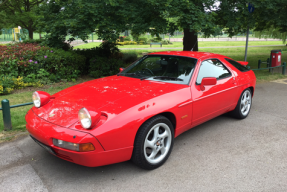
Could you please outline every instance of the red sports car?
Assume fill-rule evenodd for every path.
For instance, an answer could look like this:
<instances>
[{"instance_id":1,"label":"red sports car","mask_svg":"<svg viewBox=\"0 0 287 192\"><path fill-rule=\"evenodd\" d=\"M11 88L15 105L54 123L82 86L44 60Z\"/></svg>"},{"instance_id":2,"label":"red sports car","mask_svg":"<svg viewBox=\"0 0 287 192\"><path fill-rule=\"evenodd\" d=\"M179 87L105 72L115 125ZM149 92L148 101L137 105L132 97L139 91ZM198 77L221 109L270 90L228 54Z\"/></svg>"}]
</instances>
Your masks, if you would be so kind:
<instances>
[{"instance_id":1,"label":"red sports car","mask_svg":"<svg viewBox=\"0 0 287 192\"><path fill-rule=\"evenodd\" d=\"M51 96L47 92L38 91L33 94L34 107L26 114L27 129L34 140L51 153L65 160L86 166L94 167L131 160L137 165L145 169L154 169L162 165L168 158L172 150L175 137L188 130L219 115L229 112L236 118L243 119L247 117L250 111L256 82L256 78L253 72L247 66L247 62L235 61L225 56L211 53L186 51L168 51L148 54L135 62L125 69L121 69L119 74L82 83L59 92Z\"/></svg>"}]
</instances>

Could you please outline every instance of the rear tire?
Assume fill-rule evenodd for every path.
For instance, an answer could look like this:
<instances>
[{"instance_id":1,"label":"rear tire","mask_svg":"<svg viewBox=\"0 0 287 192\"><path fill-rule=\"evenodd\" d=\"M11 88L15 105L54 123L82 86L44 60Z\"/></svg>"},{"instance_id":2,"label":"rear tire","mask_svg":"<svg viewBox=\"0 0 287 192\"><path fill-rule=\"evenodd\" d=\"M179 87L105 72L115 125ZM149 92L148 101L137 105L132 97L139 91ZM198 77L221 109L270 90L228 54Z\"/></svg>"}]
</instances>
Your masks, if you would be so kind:
<instances>
[{"instance_id":1,"label":"rear tire","mask_svg":"<svg viewBox=\"0 0 287 192\"><path fill-rule=\"evenodd\" d=\"M252 103L252 94L250 88L246 88L242 93L238 101L236 108L232 111L231 110L231 115L236 118L239 119L245 119L248 115L251 109Z\"/></svg>"},{"instance_id":2,"label":"rear tire","mask_svg":"<svg viewBox=\"0 0 287 192\"><path fill-rule=\"evenodd\" d=\"M138 166L144 169L150 170L155 169L163 165L168 158L172 150L174 141L174 129L172 123L164 116L159 115L154 117L153 117L145 122L139 129L135 139L134 148L132 157L132 161Z\"/></svg>"}]
</instances>

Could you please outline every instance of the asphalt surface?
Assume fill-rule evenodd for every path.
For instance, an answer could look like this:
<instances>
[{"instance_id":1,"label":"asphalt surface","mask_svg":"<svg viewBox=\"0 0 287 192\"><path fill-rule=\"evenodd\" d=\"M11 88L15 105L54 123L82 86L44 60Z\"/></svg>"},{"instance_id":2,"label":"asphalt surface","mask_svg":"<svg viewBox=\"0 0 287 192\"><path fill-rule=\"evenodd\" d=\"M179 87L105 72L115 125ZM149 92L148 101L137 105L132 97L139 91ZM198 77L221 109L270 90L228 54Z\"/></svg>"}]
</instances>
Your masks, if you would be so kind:
<instances>
[{"instance_id":1,"label":"asphalt surface","mask_svg":"<svg viewBox=\"0 0 287 192\"><path fill-rule=\"evenodd\" d=\"M154 191L158 192L165 191L274 191L287 191L287 141L287 79L276 82L265 83L257 85L251 111L247 119L243 120L237 120L225 115L216 118L184 133L175 139L174 148L168 161L161 167L152 171L142 170L130 162L126 162L100 167L91 168L85 167L68 162L51 155L38 145L28 136L23 137L13 142L4 143L0 145L0 192L23 191L72 191Z\"/></svg>"}]
</instances>

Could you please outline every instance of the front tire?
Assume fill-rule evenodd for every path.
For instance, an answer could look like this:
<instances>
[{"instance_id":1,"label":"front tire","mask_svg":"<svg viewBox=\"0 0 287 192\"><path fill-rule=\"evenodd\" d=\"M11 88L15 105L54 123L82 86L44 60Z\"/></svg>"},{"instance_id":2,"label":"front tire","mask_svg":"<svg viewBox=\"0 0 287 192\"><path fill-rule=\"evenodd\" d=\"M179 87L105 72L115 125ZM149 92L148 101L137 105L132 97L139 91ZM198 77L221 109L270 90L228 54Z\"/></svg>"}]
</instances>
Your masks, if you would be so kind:
<instances>
[{"instance_id":1,"label":"front tire","mask_svg":"<svg viewBox=\"0 0 287 192\"><path fill-rule=\"evenodd\" d=\"M252 94L250 88L246 88L242 93L239 99L236 107L231 113L235 118L240 119L245 119L248 115L251 109L252 103Z\"/></svg>"},{"instance_id":2,"label":"front tire","mask_svg":"<svg viewBox=\"0 0 287 192\"><path fill-rule=\"evenodd\" d=\"M168 158L172 150L174 141L174 129L172 123L165 117L160 115L152 118L146 121L140 128L136 136L135 140L133 153L132 160L135 164L144 169L150 170L155 169L163 165Z\"/></svg>"}]
</instances>

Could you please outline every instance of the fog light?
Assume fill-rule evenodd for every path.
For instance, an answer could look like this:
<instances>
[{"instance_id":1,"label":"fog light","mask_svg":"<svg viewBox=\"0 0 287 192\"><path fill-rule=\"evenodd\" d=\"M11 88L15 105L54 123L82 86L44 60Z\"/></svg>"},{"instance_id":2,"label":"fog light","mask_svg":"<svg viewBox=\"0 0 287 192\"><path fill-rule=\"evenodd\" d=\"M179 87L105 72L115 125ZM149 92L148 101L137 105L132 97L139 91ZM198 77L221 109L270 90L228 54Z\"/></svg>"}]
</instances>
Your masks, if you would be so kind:
<instances>
[{"instance_id":1,"label":"fog light","mask_svg":"<svg viewBox=\"0 0 287 192\"><path fill-rule=\"evenodd\" d=\"M68 142L62 140L56 139L53 138L53 144L58 147L70 150L82 152L92 151L95 150L95 149L92 143L88 143L80 144Z\"/></svg>"}]
</instances>

